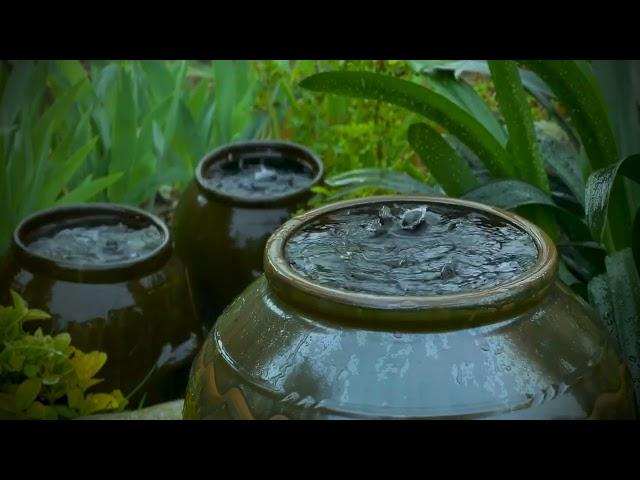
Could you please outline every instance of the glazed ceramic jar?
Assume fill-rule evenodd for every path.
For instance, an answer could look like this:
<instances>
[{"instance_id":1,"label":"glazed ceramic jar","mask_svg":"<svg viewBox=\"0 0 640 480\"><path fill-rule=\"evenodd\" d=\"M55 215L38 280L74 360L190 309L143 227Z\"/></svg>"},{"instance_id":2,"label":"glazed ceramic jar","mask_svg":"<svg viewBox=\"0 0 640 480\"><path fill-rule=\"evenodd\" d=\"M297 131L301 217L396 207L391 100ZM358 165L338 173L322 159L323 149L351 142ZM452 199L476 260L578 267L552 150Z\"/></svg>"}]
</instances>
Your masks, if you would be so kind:
<instances>
[{"instance_id":1,"label":"glazed ceramic jar","mask_svg":"<svg viewBox=\"0 0 640 480\"><path fill-rule=\"evenodd\" d=\"M196 314L184 268L173 252L169 230L160 219L139 209L108 204L89 204L56 208L39 212L25 219L15 230L12 244L0 268L0 291L4 304L9 304L9 289L15 290L34 308L43 309L51 315L50 320L25 324L32 329L42 327L45 333L69 332L73 345L86 352L100 349L108 354L107 362L96 377L105 379L99 385L101 392L119 388L125 396L136 391L130 399L130 406L136 407L144 397L144 405L180 398L183 394L192 360L201 344L204 330ZM80 242L78 249L99 239L96 232L105 227L114 229L111 238L100 252L105 254L104 259L83 260L72 251L71 243ZM127 231L136 231L149 228L154 243L146 251L144 246L134 245L126 258L117 255ZM66 233L55 248L35 249L45 240L56 237L61 232Z\"/></svg>"},{"instance_id":2,"label":"glazed ceramic jar","mask_svg":"<svg viewBox=\"0 0 640 480\"><path fill-rule=\"evenodd\" d=\"M538 227L511 213L472 202L442 197L416 196L388 196L342 202L305 213L288 221L271 236L265 250L264 275L253 282L219 318L195 361L185 400L184 417L190 419L611 419L634 417L630 376L590 307L557 280L558 257L553 243Z\"/></svg>"},{"instance_id":3,"label":"glazed ceramic jar","mask_svg":"<svg viewBox=\"0 0 640 480\"><path fill-rule=\"evenodd\" d=\"M253 280L261 274L264 246L272 232L305 204L310 197L312 187L321 181L323 173L323 164L313 152L297 144L271 141L250 141L223 146L202 159L196 170L194 179L181 198L174 217L174 227L177 252L186 264L192 283L197 306L207 325L211 325L223 309Z\"/></svg>"}]
</instances>

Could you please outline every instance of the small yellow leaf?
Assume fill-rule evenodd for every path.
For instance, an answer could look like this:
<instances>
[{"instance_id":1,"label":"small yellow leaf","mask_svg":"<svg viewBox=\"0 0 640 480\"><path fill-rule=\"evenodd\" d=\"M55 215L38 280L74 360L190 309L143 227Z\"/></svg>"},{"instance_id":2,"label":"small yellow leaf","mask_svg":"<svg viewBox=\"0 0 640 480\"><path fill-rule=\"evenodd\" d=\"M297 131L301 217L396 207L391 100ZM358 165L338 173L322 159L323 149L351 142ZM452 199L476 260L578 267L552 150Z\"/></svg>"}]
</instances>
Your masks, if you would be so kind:
<instances>
[{"instance_id":1,"label":"small yellow leaf","mask_svg":"<svg viewBox=\"0 0 640 480\"><path fill-rule=\"evenodd\" d=\"M36 378L30 378L23 381L18 387L16 391L16 406L18 410L25 410L35 401L41 389L42 383L40 379Z\"/></svg>"}]
</instances>

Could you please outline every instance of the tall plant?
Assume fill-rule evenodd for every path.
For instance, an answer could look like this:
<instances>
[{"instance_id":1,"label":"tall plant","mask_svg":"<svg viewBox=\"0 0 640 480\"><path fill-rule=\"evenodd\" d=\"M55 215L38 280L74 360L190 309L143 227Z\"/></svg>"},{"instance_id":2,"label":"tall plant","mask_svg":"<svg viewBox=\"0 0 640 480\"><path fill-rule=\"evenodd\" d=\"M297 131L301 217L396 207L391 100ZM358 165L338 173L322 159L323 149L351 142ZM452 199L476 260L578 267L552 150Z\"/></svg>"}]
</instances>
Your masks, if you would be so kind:
<instances>
[{"instance_id":1,"label":"tall plant","mask_svg":"<svg viewBox=\"0 0 640 480\"><path fill-rule=\"evenodd\" d=\"M554 236L561 254L561 278L584 296L589 298L608 326L630 366L637 397L640 401L640 214L637 208L637 190L630 190L623 180L640 183L640 154L621 158L604 97L589 63L579 61L489 61L488 65L503 122L498 122L472 89L460 82L443 83L435 76L425 85L367 72L354 71L319 73L301 81L301 87L314 91L385 101L424 116L427 122L413 125L408 130L409 141L447 193L511 209L518 209ZM541 151L528 108L518 64L534 72L554 94L570 115L572 127L582 146L581 155L567 156ZM480 181L473 164L441 137L442 130L469 148L480 167L489 173L487 181ZM572 202L561 204L557 190L560 186L562 191L571 193ZM405 185L396 191L415 191L414 185Z\"/></svg>"},{"instance_id":2,"label":"tall plant","mask_svg":"<svg viewBox=\"0 0 640 480\"><path fill-rule=\"evenodd\" d=\"M46 207L90 200L101 192L117 183L122 174L118 170L106 175L87 175L75 184L71 185L71 178L78 172L97 143L97 137L79 138L89 121L88 115L82 115L77 124L71 128L64 122L75 104L87 94L87 80L80 80L67 89L58 93L52 92L46 87L52 78L52 68L48 62L17 61L0 63L3 81L0 100L0 219L0 254L5 250L15 225L24 217L34 211Z\"/></svg>"}]
</instances>

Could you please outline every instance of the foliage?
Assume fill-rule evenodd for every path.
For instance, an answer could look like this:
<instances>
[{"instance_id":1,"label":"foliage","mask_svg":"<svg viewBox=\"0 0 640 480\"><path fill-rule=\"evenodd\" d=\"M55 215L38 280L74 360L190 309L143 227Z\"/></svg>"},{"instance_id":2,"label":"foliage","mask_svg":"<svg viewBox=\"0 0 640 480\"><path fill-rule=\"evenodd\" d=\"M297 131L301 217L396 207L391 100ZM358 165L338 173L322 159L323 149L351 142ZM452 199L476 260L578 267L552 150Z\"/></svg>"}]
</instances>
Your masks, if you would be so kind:
<instances>
[{"instance_id":1,"label":"foliage","mask_svg":"<svg viewBox=\"0 0 640 480\"><path fill-rule=\"evenodd\" d=\"M12 291L13 307L0 306L0 419L68 419L100 412L122 411L128 402L119 390L108 393L86 393L91 388L103 380L94 378L108 358L105 353L96 351L85 353L71 345L71 338L66 332L53 336L43 334L39 327L33 334L27 334L22 326L25 322L49 318L48 314L40 310L30 309L20 296Z\"/></svg>"},{"instance_id":2,"label":"foliage","mask_svg":"<svg viewBox=\"0 0 640 480\"><path fill-rule=\"evenodd\" d=\"M46 85L52 78L51 64L44 62L20 61L11 65L5 61L0 63L1 76L5 79L0 98L0 219L0 254L5 249L13 229L22 218L35 210L59 204L87 201L119 180L121 174L115 171L110 175L87 175L79 182L71 185L70 180L86 161L89 154L95 150L97 138L90 135L82 137L81 133L90 120L86 115L73 123L68 122L75 103L88 96L88 83L81 79L52 99Z\"/></svg>"},{"instance_id":3,"label":"foliage","mask_svg":"<svg viewBox=\"0 0 640 480\"><path fill-rule=\"evenodd\" d=\"M267 122L267 114L253 109L260 79L247 61L179 62L154 61L80 62L76 61L0 62L0 214L3 219L0 229L0 254L6 249L12 230L21 219L34 211L51 206L97 200L151 207L160 185L182 186L191 178L195 164L205 153L224 143L259 136Z\"/></svg>"},{"instance_id":4,"label":"foliage","mask_svg":"<svg viewBox=\"0 0 640 480\"><path fill-rule=\"evenodd\" d=\"M610 112L590 64L580 61L520 61L519 63L536 74L542 88L549 90L570 116L570 123L563 125L568 137L580 139L580 152L558 147L558 142L547 137L542 143L527 104L521 72L513 61L489 61L488 66L496 93L497 106L502 115L498 126L491 111L478 103L477 92L454 80L457 66L445 82L433 75L424 83L402 81L388 76L362 71L320 73L302 80L301 87L314 91L388 102L424 116L427 123L412 125L408 130L409 142L447 193L517 210L544 228L558 243L561 256L560 275L576 292L591 298L599 312L610 312L623 355L631 367L637 397L640 402L640 367L638 363L640 346L640 284L638 272L640 253L640 201L638 185L631 182L640 182L640 154L619 158L620 148L628 154L632 135L612 128ZM446 146L432 128L433 124L444 130L451 144L461 143L463 147L456 152ZM609 87L608 102L622 109L624 101L616 100ZM478 186L472 177L480 171L483 179ZM439 64L434 62L420 68L430 70ZM611 306L603 307L603 298L610 298ZM617 146L621 139L626 141L622 147ZM396 191L405 192L401 184Z\"/></svg>"},{"instance_id":5,"label":"foliage","mask_svg":"<svg viewBox=\"0 0 640 480\"><path fill-rule=\"evenodd\" d=\"M430 181L429 175L417 156L406 143L404 133L412 120L401 109L385 108L380 101L371 101L358 104L349 103L346 99L330 95L316 95L298 88L297 84L303 78L313 73L336 69L342 70L356 68L385 74L398 78L409 78L413 76L411 68L404 61L333 61L278 61L256 62L255 66L265 87L258 95L258 110L264 110L274 106L278 112L274 111L266 131L266 135L299 143L310 147L323 159L327 176L361 168L387 168L406 172L418 179ZM274 100L274 85L281 95Z\"/></svg>"}]
</instances>

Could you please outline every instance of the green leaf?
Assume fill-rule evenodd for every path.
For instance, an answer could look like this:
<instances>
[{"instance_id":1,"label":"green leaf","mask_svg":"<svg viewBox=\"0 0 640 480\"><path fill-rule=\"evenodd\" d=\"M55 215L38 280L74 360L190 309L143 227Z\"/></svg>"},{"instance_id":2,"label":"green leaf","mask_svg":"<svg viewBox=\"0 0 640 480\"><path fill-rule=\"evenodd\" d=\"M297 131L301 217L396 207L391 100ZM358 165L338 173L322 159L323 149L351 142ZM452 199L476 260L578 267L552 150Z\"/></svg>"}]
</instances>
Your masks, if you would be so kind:
<instances>
[{"instance_id":1,"label":"green leaf","mask_svg":"<svg viewBox=\"0 0 640 480\"><path fill-rule=\"evenodd\" d=\"M456 136L476 153L495 177L500 178L513 176L513 171L506 152L499 142L484 126L455 103L445 97L414 83L399 79L369 72L346 71L320 73L307 78L300 83L301 87L309 90L384 101L402 107L431 119Z\"/></svg>"},{"instance_id":2,"label":"green leaf","mask_svg":"<svg viewBox=\"0 0 640 480\"><path fill-rule=\"evenodd\" d=\"M115 85L120 67L117 63L111 63L100 71L95 82L95 93L98 99L104 102L113 86Z\"/></svg>"},{"instance_id":3,"label":"green leaf","mask_svg":"<svg viewBox=\"0 0 640 480\"><path fill-rule=\"evenodd\" d=\"M109 166L109 174L120 172L125 173L122 182L112 183L108 190L109 200L116 202L126 201L127 192L130 185L129 173L136 160L135 155L137 132L137 109L133 95L133 89L132 80L129 74L121 71L119 76L115 109L113 113L111 126L112 142Z\"/></svg>"},{"instance_id":4,"label":"green leaf","mask_svg":"<svg viewBox=\"0 0 640 480\"><path fill-rule=\"evenodd\" d=\"M215 83L215 111L213 123L218 143L226 143L230 141L232 136L232 116L234 107L239 97L237 90L236 77L236 61L228 60L215 60L213 64Z\"/></svg>"},{"instance_id":5,"label":"green leaf","mask_svg":"<svg viewBox=\"0 0 640 480\"><path fill-rule=\"evenodd\" d=\"M633 240L632 249L635 260L637 270L640 274L640 208L636 213L635 218L632 229L632 238Z\"/></svg>"},{"instance_id":6,"label":"green leaf","mask_svg":"<svg viewBox=\"0 0 640 480\"><path fill-rule=\"evenodd\" d=\"M463 108L475 118L481 122L494 136L504 148L509 140L504 129L493 112L476 91L467 83L443 71L428 75L429 81L429 86L435 90L439 94L443 95Z\"/></svg>"},{"instance_id":7,"label":"green leaf","mask_svg":"<svg viewBox=\"0 0 640 480\"><path fill-rule=\"evenodd\" d=\"M602 323L608 332L615 349L621 353L617 329L615 324L612 299L606 273L595 277L588 283L588 296L589 302L595 309Z\"/></svg>"},{"instance_id":8,"label":"green leaf","mask_svg":"<svg viewBox=\"0 0 640 480\"><path fill-rule=\"evenodd\" d=\"M68 205L86 202L90 200L98 194L108 188L116 182L122 177L122 173L118 172L80 185L76 188L62 197L54 203L54 206Z\"/></svg>"},{"instance_id":9,"label":"green leaf","mask_svg":"<svg viewBox=\"0 0 640 480\"><path fill-rule=\"evenodd\" d=\"M152 60L140 61L139 63L146 75L146 79L150 90L155 99L155 102L160 102L171 96L174 92L175 84L175 80L168 66L166 61Z\"/></svg>"},{"instance_id":10,"label":"green leaf","mask_svg":"<svg viewBox=\"0 0 640 480\"><path fill-rule=\"evenodd\" d=\"M538 145L545 162L569 189L583 208L585 201L584 197L586 184L582 174L582 167L583 161L578 153L574 148L569 138L562 139L558 134L558 128L550 122L536 122L535 126L537 131Z\"/></svg>"},{"instance_id":11,"label":"green leaf","mask_svg":"<svg viewBox=\"0 0 640 480\"><path fill-rule=\"evenodd\" d=\"M617 164L597 170L591 174L587 182L585 196L587 221L593 235L596 240L601 241L605 227L609 210L610 196L618 175L624 176L636 182L640 183L640 154L636 154L628 157Z\"/></svg>"},{"instance_id":12,"label":"green leaf","mask_svg":"<svg viewBox=\"0 0 640 480\"><path fill-rule=\"evenodd\" d=\"M513 209L527 205L543 205L558 208L547 194L531 184L518 180L498 180L481 186L465 194L463 198L481 203L483 203L505 209Z\"/></svg>"},{"instance_id":13,"label":"green leaf","mask_svg":"<svg viewBox=\"0 0 640 480\"><path fill-rule=\"evenodd\" d=\"M594 74L601 88L604 97L621 158L640 152L640 115L638 115L638 109L640 105L640 78L637 74L640 64L639 60L594 60L592 64Z\"/></svg>"},{"instance_id":14,"label":"green leaf","mask_svg":"<svg viewBox=\"0 0 640 480\"><path fill-rule=\"evenodd\" d=\"M630 371L635 392L636 401L640 407L640 278L634 264L632 253L630 249L625 249L606 257L607 277L611 294L615 323L622 352Z\"/></svg>"},{"instance_id":15,"label":"green leaf","mask_svg":"<svg viewBox=\"0 0 640 480\"><path fill-rule=\"evenodd\" d=\"M358 169L330 177L325 180L326 184L332 187L374 187L384 189L392 190L399 193L435 193L435 190L427 185L402 172L379 168L369 168L367 169Z\"/></svg>"},{"instance_id":16,"label":"green leaf","mask_svg":"<svg viewBox=\"0 0 640 480\"><path fill-rule=\"evenodd\" d=\"M31 378L23 381L18 387L16 391L16 406L18 410L25 410L35 401L39 394L42 386L41 380L37 378Z\"/></svg>"},{"instance_id":17,"label":"green leaf","mask_svg":"<svg viewBox=\"0 0 640 480\"><path fill-rule=\"evenodd\" d=\"M13 68L4 88L0 102L0 129L9 128L14 122L19 111L24 103L26 97L28 81L32 74L34 69L34 65L32 61L17 61L13 63ZM33 99L28 100L33 101Z\"/></svg>"},{"instance_id":18,"label":"green leaf","mask_svg":"<svg viewBox=\"0 0 640 480\"><path fill-rule=\"evenodd\" d=\"M408 133L409 143L432 173L435 178L448 194L454 196L460 196L478 186L476 178L468 165L443 138L443 137L424 123L410 125Z\"/></svg>"},{"instance_id":19,"label":"green leaf","mask_svg":"<svg viewBox=\"0 0 640 480\"><path fill-rule=\"evenodd\" d=\"M465 194L462 198L510 210L531 206L539 206L553 213L558 224L561 225L570 238L575 241L586 241L590 239L588 228L581 220L572 213L556 205L550 197L539 189L532 185L518 180L499 180L487 183ZM539 225L542 229L545 225Z\"/></svg>"},{"instance_id":20,"label":"green leaf","mask_svg":"<svg viewBox=\"0 0 640 480\"><path fill-rule=\"evenodd\" d=\"M81 166L89 154L94 148L97 143L98 137L96 136L85 145L71 155L67 161L53 172L46 181L41 194L39 208L44 208L55 202L56 198L71 179L75 173Z\"/></svg>"},{"instance_id":21,"label":"green leaf","mask_svg":"<svg viewBox=\"0 0 640 480\"><path fill-rule=\"evenodd\" d=\"M209 95L209 81L202 80L192 92L187 102L187 105L193 118L199 121L203 114L208 103L214 101Z\"/></svg>"},{"instance_id":22,"label":"green leaf","mask_svg":"<svg viewBox=\"0 0 640 480\"><path fill-rule=\"evenodd\" d=\"M558 99L567 109L578 134L592 169L600 169L616 163L620 160L614 135L602 93L586 62L563 60L525 60L520 62L539 75L555 93ZM611 194L612 211L609 221L609 237L605 240L609 250L625 248L630 245L627 230L631 220L629 214L625 186L620 181Z\"/></svg>"},{"instance_id":23,"label":"green leaf","mask_svg":"<svg viewBox=\"0 0 640 480\"><path fill-rule=\"evenodd\" d=\"M452 72L455 78L458 79L466 73L477 73L485 75L490 75L490 69L486 60L461 60L457 61L418 61L423 63L413 63L414 67L419 67L419 71L426 74L437 72ZM535 93L549 97L553 97L553 93L549 88L539 77L531 72L524 70L519 70L521 80L525 88L533 94Z\"/></svg>"},{"instance_id":24,"label":"green leaf","mask_svg":"<svg viewBox=\"0 0 640 480\"><path fill-rule=\"evenodd\" d=\"M544 167L543 158L539 151L531 113L515 62L502 60L488 61L496 91L496 96L502 113L506 123L509 136L509 149L514 166L519 178L536 186L546 193L550 192L549 184Z\"/></svg>"},{"instance_id":25,"label":"green leaf","mask_svg":"<svg viewBox=\"0 0 640 480\"><path fill-rule=\"evenodd\" d=\"M619 160L614 135L608 120L608 114L600 91L593 77L582 69L578 62L567 60L526 60L521 62L540 76L552 89L560 101L567 109L576 128L593 168L602 168Z\"/></svg>"},{"instance_id":26,"label":"green leaf","mask_svg":"<svg viewBox=\"0 0 640 480\"><path fill-rule=\"evenodd\" d=\"M57 66L63 74L69 85L75 85L84 80L88 78L87 72L79 61L73 60L64 60L60 61L55 62Z\"/></svg>"}]
</instances>

